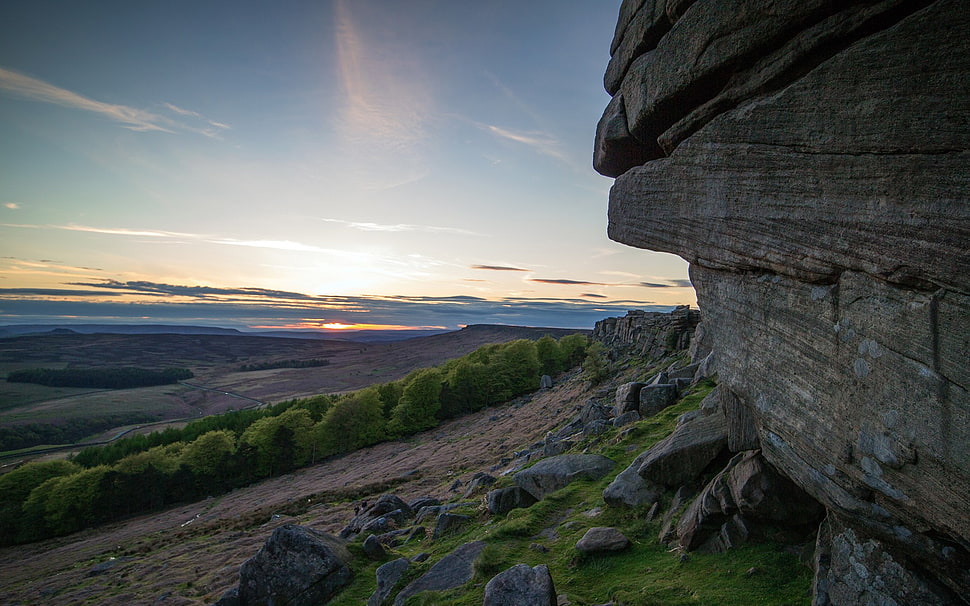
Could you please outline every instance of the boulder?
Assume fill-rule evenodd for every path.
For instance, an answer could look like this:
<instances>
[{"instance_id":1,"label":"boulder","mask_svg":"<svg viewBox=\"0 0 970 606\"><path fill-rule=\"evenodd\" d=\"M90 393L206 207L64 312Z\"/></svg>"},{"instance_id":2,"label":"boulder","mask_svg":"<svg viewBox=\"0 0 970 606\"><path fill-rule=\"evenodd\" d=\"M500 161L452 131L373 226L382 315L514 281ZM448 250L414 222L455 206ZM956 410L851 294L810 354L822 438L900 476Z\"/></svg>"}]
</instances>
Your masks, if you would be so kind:
<instances>
[{"instance_id":1,"label":"boulder","mask_svg":"<svg viewBox=\"0 0 970 606\"><path fill-rule=\"evenodd\" d=\"M339 536L343 539L350 539L363 532L368 532L379 534L386 532L403 525L414 516L414 510L405 502L397 496L387 494L379 497L375 502L370 504L357 514L341 532Z\"/></svg>"},{"instance_id":2,"label":"boulder","mask_svg":"<svg viewBox=\"0 0 970 606\"><path fill-rule=\"evenodd\" d=\"M671 383L661 383L648 385L641 389L640 393L639 410L641 417L646 418L654 415L677 402L679 395L679 388L675 385Z\"/></svg>"},{"instance_id":3,"label":"boulder","mask_svg":"<svg viewBox=\"0 0 970 606\"><path fill-rule=\"evenodd\" d=\"M473 565L486 544L482 541L475 541L461 546L432 566L425 574L409 584L395 597L394 606L402 606L409 597L425 591L440 591L461 586L471 580L474 574Z\"/></svg>"},{"instance_id":4,"label":"boulder","mask_svg":"<svg viewBox=\"0 0 970 606\"><path fill-rule=\"evenodd\" d=\"M726 420L723 414L715 413L710 415L700 415L689 422L678 425L674 432L651 448L644 457L638 472L644 479L662 486L674 487L694 480L725 450L727 442L726 429Z\"/></svg>"},{"instance_id":5,"label":"boulder","mask_svg":"<svg viewBox=\"0 0 970 606\"><path fill-rule=\"evenodd\" d=\"M688 551L698 549L718 553L744 542L758 530L757 525L767 524L797 528L804 533L816 527L823 511L818 502L772 468L763 458L760 451L747 451L736 455L720 473L711 480L681 517L677 530L681 548Z\"/></svg>"},{"instance_id":6,"label":"boulder","mask_svg":"<svg viewBox=\"0 0 970 606\"><path fill-rule=\"evenodd\" d=\"M377 561L386 558L386 551L380 541L375 535L371 534L363 541L362 546L364 553L369 559Z\"/></svg>"},{"instance_id":7,"label":"boulder","mask_svg":"<svg viewBox=\"0 0 970 606\"><path fill-rule=\"evenodd\" d=\"M440 513L436 519L435 527L432 536L433 540L437 540L446 534L453 532L465 525L471 520L470 516L458 514L446 513Z\"/></svg>"},{"instance_id":8,"label":"boulder","mask_svg":"<svg viewBox=\"0 0 970 606\"><path fill-rule=\"evenodd\" d=\"M567 454L541 460L531 467L517 473L514 477L515 484L530 494L536 499L540 500L549 494L566 486L577 479L597 480L605 476L616 465L613 461L601 455L585 454Z\"/></svg>"},{"instance_id":9,"label":"boulder","mask_svg":"<svg viewBox=\"0 0 970 606\"><path fill-rule=\"evenodd\" d=\"M605 419L596 419L585 426L582 432L582 436L586 437L598 435L605 433L613 427L613 422Z\"/></svg>"},{"instance_id":10,"label":"boulder","mask_svg":"<svg viewBox=\"0 0 970 606\"><path fill-rule=\"evenodd\" d=\"M616 391L615 402L615 407L618 415L633 411L639 411L639 405L640 401L639 396L640 390L647 384L638 382L631 382L619 386Z\"/></svg>"},{"instance_id":11,"label":"boulder","mask_svg":"<svg viewBox=\"0 0 970 606\"><path fill-rule=\"evenodd\" d=\"M352 580L353 574L350 567L351 557L343 543L336 538L303 526L285 525L277 528L256 555L241 565L238 598L240 606L267 606L284 603L290 606L313 606L326 602Z\"/></svg>"},{"instance_id":12,"label":"boulder","mask_svg":"<svg viewBox=\"0 0 970 606\"><path fill-rule=\"evenodd\" d=\"M588 554L594 553L620 551L630 546L630 540L618 530L610 527L593 527L588 530L575 546L578 551Z\"/></svg>"},{"instance_id":13,"label":"boulder","mask_svg":"<svg viewBox=\"0 0 970 606\"><path fill-rule=\"evenodd\" d=\"M486 488L494 484L498 480L495 477L483 472L478 472L471 479L462 497L467 499L478 493L482 492Z\"/></svg>"},{"instance_id":14,"label":"boulder","mask_svg":"<svg viewBox=\"0 0 970 606\"><path fill-rule=\"evenodd\" d=\"M619 427L639 421L641 418L640 414L635 409L615 417L612 422L613 427Z\"/></svg>"},{"instance_id":15,"label":"boulder","mask_svg":"<svg viewBox=\"0 0 970 606\"><path fill-rule=\"evenodd\" d=\"M634 508L649 505L657 502L662 492L661 488L641 477L638 472L640 468L650 451L642 453L604 489L603 496L604 501L612 507Z\"/></svg>"},{"instance_id":16,"label":"boulder","mask_svg":"<svg viewBox=\"0 0 970 606\"><path fill-rule=\"evenodd\" d=\"M538 500L525 490L518 486L513 486L504 488L493 490L488 493L486 498L488 512L493 515L504 515L513 509L529 507L538 501Z\"/></svg>"},{"instance_id":17,"label":"boulder","mask_svg":"<svg viewBox=\"0 0 970 606\"><path fill-rule=\"evenodd\" d=\"M540 389L549 389L553 387L553 382L552 378L548 375L542 375L540 379Z\"/></svg>"},{"instance_id":18,"label":"boulder","mask_svg":"<svg viewBox=\"0 0 970 606\"><path fill-rule=\"evenodd\" d=\"M540 565L533 568L525 564L518 564L493 577L485 586L483 606L557 606L557 597L552 578L546 566Z\"/></svg>"},{"instance_id":19,"label":"boulder","mask_svg":"<svg viewBox=\"0 0 970 606\"><path fill-rule=\"evenodd\" d=\"M598 420L608 420L613 416L613 412L610 407L603 405L591 400L583 406L579 414L579 418L583 426L587 426L591 423Z\"/></svg>"},{"instance_id":20,"label":"boulder","mask_svg":"<svg viewBox=\"0 0 970 606\"><path fill-rule=\"evenodd\" d=\"M431 506L436 506L441 504L438 498L428 496L424 496L413 500L408 503L408 507L414 512L418 512L421 508Z\"/></svg>"},{"instance_id":21,"label":"boulder","mask_svg":"<svg viewBox=\"0 0 970 606\"><path fill-rule=\"evenodd\" d=\"M379 566L376 571L376 589L367 602L367 606L381 606L382 602L388 598L409 567L409 561L405 558L400 558Z\"/></svg>"}]
</instances>

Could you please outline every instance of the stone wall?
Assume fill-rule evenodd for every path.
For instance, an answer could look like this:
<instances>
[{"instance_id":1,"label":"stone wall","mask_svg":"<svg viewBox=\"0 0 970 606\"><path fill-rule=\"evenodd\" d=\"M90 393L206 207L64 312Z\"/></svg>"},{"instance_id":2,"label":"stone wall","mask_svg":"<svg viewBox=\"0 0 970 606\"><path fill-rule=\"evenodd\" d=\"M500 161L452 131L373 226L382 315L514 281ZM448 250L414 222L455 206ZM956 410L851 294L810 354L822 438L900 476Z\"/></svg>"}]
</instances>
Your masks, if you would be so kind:
<instances>
[{"instance_id":1,"label":"stone wall","mask_svg":"<svg viewBox=\"0 0 970 606\"><path fill-rule=\"evenodd\" d=\"M914 603L905 592L934 592L940 603L964 603L970 591L970 89L970 5L964 0L910 1L734 0L624 0L605 84L614 97L598 126L594 164L601 173L618 178L610 194L609 237L632 246L677 253L689 261L707 336L715 345L720 383L759 438L766 457L827 507L841 529L827 548L834 560L820 571L816 604L833 603L825 587L859 587L861 577L839 580L855 550L868 550L869 559L913 582L876 584L880 571L872 569L872 585L856 603Z\"/></svg>"}]
</instances>

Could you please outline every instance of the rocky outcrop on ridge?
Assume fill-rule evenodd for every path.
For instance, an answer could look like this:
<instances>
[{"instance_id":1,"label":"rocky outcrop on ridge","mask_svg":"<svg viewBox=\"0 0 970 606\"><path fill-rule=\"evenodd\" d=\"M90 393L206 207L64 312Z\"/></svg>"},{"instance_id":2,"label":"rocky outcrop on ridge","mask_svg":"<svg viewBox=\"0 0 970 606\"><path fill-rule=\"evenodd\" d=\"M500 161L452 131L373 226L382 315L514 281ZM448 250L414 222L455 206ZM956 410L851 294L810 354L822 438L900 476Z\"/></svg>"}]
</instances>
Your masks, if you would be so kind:
<instances>
[{"instance_id":1,"label":"rocky outcrop on ridge","mask_svg":"<svg viewBox=\"0 0 970 606\"><path fill-rule=\"evenodd\" d=\"M596 322L590 338L600 342L615 351L624 351L640 356L653 359L689 347L691 336L700 320L699 311L688 306L678 306L669 313L651 312L640 310L631 310L623 317L610 317Z\"/></svg>"},{"instance_id":2,"label":"rocky outcrop on ridge","mask_svg":"<svg viewBox=\"0 0 970 606\"><path fill-rule=\"evenodd\" d=\"M966 603L970 590L970 245L970 7L963 0L735 1L624 0L604 84L613 97L597 128L594 165L602 174L617 177L610 196L609 237L634 246L675 253L688 260L704 319L705 339L714 345L723 408L733 449L760 449L765 460L826 506L830 532L821 534L814 603Z\"/></svg>"}]
</instances>

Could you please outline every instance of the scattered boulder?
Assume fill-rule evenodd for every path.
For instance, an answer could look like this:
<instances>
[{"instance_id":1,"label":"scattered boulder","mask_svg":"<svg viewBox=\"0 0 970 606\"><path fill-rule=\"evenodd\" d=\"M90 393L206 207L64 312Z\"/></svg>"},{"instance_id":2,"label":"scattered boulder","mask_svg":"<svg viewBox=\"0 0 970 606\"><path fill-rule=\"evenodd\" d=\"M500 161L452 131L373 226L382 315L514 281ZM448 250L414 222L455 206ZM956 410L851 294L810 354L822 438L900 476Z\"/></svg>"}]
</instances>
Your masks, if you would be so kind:
<instances>
[{"instance_id":1,"label":"scattered boulder","mask_svg":"<svg viewBox=\"0 0 970 606\"><path fill-rule=\"evenodd\" d=\"M625 549L630 545L629 539L618 530L610 527L594 527L589 529L581 539L576 543L576 549L583 553L594 553L618 551Z\"/></svg>"},{"instance_id":2,"label":"scattered boulder","mask_svg":"<svg viewBox=\"0 0 970 606\"><path fill-rule=\"evenodd\" d=\"M690 487L685 485L678 488L673 497L669 507L664 516L658 538L661 543L668 544L672 542L677 536L676 529L674 523L676 515L680 510L686 506L688 502L694 494Z\"/></svg>"},{"instance_id":3,"label":"scattered boulder","mask_svg":"<svg viewBox=\"0 0 970 606\"><path fill-rule=\"evenodd\" d=\"M486 584L484 597L483 606L557 606L557 597L552 578L546 566L540 565L533 568L525 564L518 564L495 576Z\"/></svg>"},{"instance_id":4,"label":"scattered boulder","mask_svg":"<svg viewBox=\"0 0 970 606\"><path fill-rule=\"evenodd\" d=\"M341 539L350 539L365 531L379 534L390 531L399 526L403 525L414 516L414 510L400 498L394 495L386 494L380 496L374 503L365 508L352 519L339 535Z\"/></svg>"},{"instance_id":5,"label":"scattered boulder","mask_svg":"<svg viewBox=\"0 0 970 606\"><path fill-rule=\"evenodd\" d=\"M620 427L640 420L641 418L640 414L635 409L620 415L614 418L612 422L613 427Z\"/></svg>"},{"instance_id":6,"label":"scattered boulder","mask_svg":"<svg viewBox=\"0 0 970 606\"><path fill-rule=\"evenodd\" d=\"M565 453L577 444L578 440L564 439L551 439L546 441L542 452L543 456L548 457L556 456Z\"/></svg>"},{"instance_id":7,"label":"scattered boulder","mask_svg":"<svg viewBox=\"0 0 970 606\"><path fill-rule=\"evenodd\" d=\"M587 454L566 454L542 460L531 467L517 473L514 477L515 484L522 488L538 500L555 491L563 488L576 479L582 478L597 480L605 476L612 469L615 464L612 460L601 455Z\"/></svg>"},{"instance_id":8,"label":"scattered boulder","mask_svg":"<svg viewBox=\"0 0 970 606\"><path fill-rule=\"evenodd\" d=\"M538 501L538 500L525 490L518 486L513 486L504 488L493 490L488 493L486 498L488 511L493 515L504 515L513 509L529 507Z\"/></svg>"},{"instance_id":9,"label":"scattered boulder","mask_svg":"<svg viewBox=\"0 0 970 606\"><path fill-rule=\"evenodd\" d=\"M679 396L679 390L676 385L669 383L660 383L646 386L640 390L639 411L641 417L646 418L654 415L660 412L666 408L676 403Z\"/></svg>"},{"instance_id":10,"label":"scattered boulder","mask_svg":"<svg viewBox=\"0 0 970 606\"><path fill-rule=\"evenodd\" d=\"M647 505L657 502L662 491L659 487L640 476L638 472L643 462L651 451L646 451L639 456L607 486L603 493L603 500L612 507L620 507L633 508Z\"/></svg>"},{"instance_id":11,"label":"scattered boulder","mask_svg":"<svg viewBox=\"0 0 970 606\"><path fill-rule=\"evenodd\" d=\"M365 554L369 559L377 561L384 559L386 556L386 551L380 541L375 535L371 534L363 541L362 548Z\"/></svg>"},{"instance_id":12,"label":"scattered boulder","mask_svg":"<svg viewBox=\"0 0 970 606\"><path fill-rule=\"evenodd\" d=\"M435 527L432 538L436 540L448 533L454 531L468 523L471 519L470 516L458 514L442 513L437 516Z\"/></svg>"},{"instance_id":13,"label":"scattered boulder","mask_svg":"<svg viewBox=\"0 0 970 606\"><path fill-rule=\"evenodd\" d=\"M408 507L414 512L418 512L421 508L431 506L436 506L442 503L436 498L428 496L424 497L420 497L408 503Z\"/></svg>"},{"instance_id":14,"label":"scattered boulder","mask_svg":"<svg viewBox=\"0 0 970 606\"><path fill-rule=\"evenodd\" d=\"M647 385L640 382L631 382L619 386L616 391L615 402L615 406L617 413L621 415L627 412L639 410L640 394L640 390Z\"/></svg>"},{"instance_id":15,"label":"scattered boulder","mask_svg":"<svg viewBox=\"0 0 970 606\"><path fill-rule=\"evenodd\" d=\"M603 419L596 419L585 426L583 430L582 435L585 437L603 434L610 430L613 426L613 422Z\"/></svg>"},{"instance_id":16,"label":"scattered boulder","mask_svg":"<svg viewBox=\"0 0 970 606\"><path fill-rule=\"evenodd\" d=\"M494 484L497 480L495 477L483 472L479 472L474 475L464 493L463 497L467 499L486 488Z\"/></svg>"},{"instance_id":17,"label":"scattered boulder","mask_svg":"<svg viewBox=\"0 0 970 606\"><path fill-rule=\"evenodd\" d=\"M304 526L286 525L277 528L256 555L241 565L238 602L242 606L260 606L285 603L289 606L314 606L327 601L352 580L353 574L350 567L351 557L343 543L336 538Z\"/></svg>"},{"instance_id":18,"label":"scattered boulder","mask_svg":"<svg viewBox=\"0 0 970 606\"><path fill-rule=\"evenodd\" d=\"M402 606L409 597L425 591L438 591L450 589L461 586L471 580L474 573L473 566L474 562L481 553L485 545L484 541L475 541L461 546L435 564L423 575L405 587L396 597L394 601L394 606Z\"/></svg>"},{"instance_id":19,"label":"scattered boulder","mask_svg":"<svg viewBox=\"0 0 970 606\"><path fill-rule=\"evenodd\" d=\"M552 378L548 375L542 375L540 382L540 389L549 389L553 387L553 382Z\"/></svg>"},{"instance_id":20,"label":"scattered boulder","mask_svg":"<svg viewBox=\"0 0 970 606\"><path fill-rule=\"evenodd\" d=\"M390 596L394 588L403 576L409 567L409 561L405 558L401 558L396 560L389 562L377 568L376 573L376 580L377 586L375 591L368 600L367 606L380 606L382 602Z\"/></svg>"},{"instance_id":21,"label":"scattered boulder","mask_svg":"<svg viewBox=\"0 0 970 606\"><path fill-rule=\"evenodd\" d=\"M671 487L680 485L693 480L725 450L727 442L726 427L726 420L723 414L716 413L706 416L700 416L688 422L678 425L674 432L651 448L637 472L644 478L659 485Z\"/></svg>"},{"instance_id":22,"label":"scattered boulder","mask_svg":"<svg viewBox=\"0 0 970 606\"><path fill-rule=\"evenodd\" d=\"M579 416L582 426L587 426L591 423L598 420L608 420L614 415L611 407L599 404L591 399L581 409Z\"/></svg>"}]
</instances>

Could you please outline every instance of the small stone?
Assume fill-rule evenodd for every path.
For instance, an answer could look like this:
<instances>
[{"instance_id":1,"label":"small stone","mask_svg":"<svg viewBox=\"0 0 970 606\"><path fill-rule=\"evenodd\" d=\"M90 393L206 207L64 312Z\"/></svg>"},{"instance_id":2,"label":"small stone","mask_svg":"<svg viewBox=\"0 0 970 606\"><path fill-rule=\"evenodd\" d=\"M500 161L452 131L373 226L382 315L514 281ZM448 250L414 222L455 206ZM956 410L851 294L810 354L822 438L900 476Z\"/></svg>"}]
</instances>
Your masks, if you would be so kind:
<instances>
[{"instance_id":1,"label":"small stone","mask_svg":"<svg viewBox=\"0 0 970 606\"><path fill-rule=\"evenodd\" d=\"M583 537L576 545L576 549L584 553L595 553L613 551L619 551L627 548L630 544L630 540L618 530L614 528L606 527L595 527L589 529Z\"/></svg>"}]
</instances>

